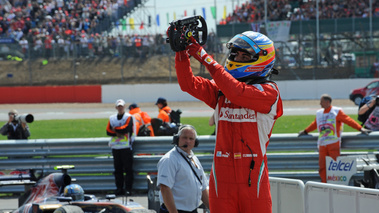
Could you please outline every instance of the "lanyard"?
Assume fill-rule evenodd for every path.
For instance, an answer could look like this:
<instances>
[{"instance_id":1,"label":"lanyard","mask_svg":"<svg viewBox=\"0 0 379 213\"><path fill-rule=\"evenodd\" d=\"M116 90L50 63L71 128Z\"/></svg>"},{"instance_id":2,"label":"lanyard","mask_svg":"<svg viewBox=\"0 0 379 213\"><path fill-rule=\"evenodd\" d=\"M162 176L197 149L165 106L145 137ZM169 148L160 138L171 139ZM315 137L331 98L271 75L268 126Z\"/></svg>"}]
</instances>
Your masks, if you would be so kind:
<instances>
[{"instance_id":1,"label":"lanyard","mask_svg":"<svg viewBox=\"0 0 379 213\"><path fill-rule=\"evenodd\" d=\"M191 164L183 154L177 150L180 155L181 155L188 164L193 172L200 183L202 186L202 182L193 168L193 166ZM177 149L177 147L175 148Z\"/></svg>"}]
</instances>

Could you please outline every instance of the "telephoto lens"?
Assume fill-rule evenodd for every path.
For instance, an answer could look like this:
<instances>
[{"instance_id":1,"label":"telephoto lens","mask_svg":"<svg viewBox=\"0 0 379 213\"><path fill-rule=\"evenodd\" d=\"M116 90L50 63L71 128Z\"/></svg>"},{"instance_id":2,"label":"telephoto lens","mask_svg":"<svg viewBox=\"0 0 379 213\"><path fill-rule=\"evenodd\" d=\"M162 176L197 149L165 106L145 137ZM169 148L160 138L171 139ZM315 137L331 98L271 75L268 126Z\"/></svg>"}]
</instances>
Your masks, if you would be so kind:
<instances>
[{"instance_id":1,"label":"telephoto lens","mask_svg":"<svg viewBox=\"0 0 379 213\"><path fill-rule=\"evenodd\" d=\"M32 123L34 120L34 116L31 114L21 114L23 115L19 115L15 116L15 120L19 121L23 123Z\"/></svg>"}]
</instances>

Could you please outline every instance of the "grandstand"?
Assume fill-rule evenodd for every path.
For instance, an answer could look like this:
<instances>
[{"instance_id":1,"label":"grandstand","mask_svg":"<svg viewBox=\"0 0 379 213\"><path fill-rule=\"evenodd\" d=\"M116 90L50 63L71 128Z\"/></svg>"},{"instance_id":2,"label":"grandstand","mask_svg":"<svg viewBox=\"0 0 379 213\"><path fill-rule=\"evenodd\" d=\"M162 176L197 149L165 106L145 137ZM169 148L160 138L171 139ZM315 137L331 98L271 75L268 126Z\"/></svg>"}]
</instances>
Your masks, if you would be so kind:
<instances>
[{"instance_id":1,"label":"grandstand","mask_svg":"<svg viewBox=\"0 0 379 213\"><path fill-rule=\"evenodd\" d=\"M368 0L361 1L349 0L309 1L287 0L282 1L276 0L269 0L267 3L267 17L269 21L291 20L292 21L307 20L316 19L317 13L316 15L317 2L319 2L319 19L324 19L357 18L365 18L370 16L370 1ZM220 20L220 24L242 23L250 23L262 21L266 18L264 13L265 9L264 1L248 1L246 2L236 8L233 13L228 15L225 19ZM373 16L379 17L379 2L374 0L371 9Z\"/></svg>"},{"instance_id":2,"label":"grandstand","mask_svg":"<svg viewBox=\"0 0 379 213\"><path fill-rule=\"evenodd\" d=\"M70 85L79 84L143 83L152 82L175 82L174 56L165 40L165 35L157 34L155 35L136 30L121 34L110 33L114 28L127 26L125 19L143 7L148 0L77 0L73 1L61 0L0 0L0 57L1 61L0 84L8 86L66 84ZM371 1L342 0L320 1L318 7L315 1L279 0L255 1L251 0L236 6L235 10L224 19L220 19L215 33L210 33L206 47L207 51L213 53L219 62L223 64L224 52L223 43L239 32L254 30L267 34L269 24L286 21L290 23L288 39L275 41L277 58L276 65L281 71L280 75L273 78L279 80L374 77L370 71L372 64L379 59L379 1ZM193 66L195 73L209 77L196 61Z\"/></svg>"}]
</instances>

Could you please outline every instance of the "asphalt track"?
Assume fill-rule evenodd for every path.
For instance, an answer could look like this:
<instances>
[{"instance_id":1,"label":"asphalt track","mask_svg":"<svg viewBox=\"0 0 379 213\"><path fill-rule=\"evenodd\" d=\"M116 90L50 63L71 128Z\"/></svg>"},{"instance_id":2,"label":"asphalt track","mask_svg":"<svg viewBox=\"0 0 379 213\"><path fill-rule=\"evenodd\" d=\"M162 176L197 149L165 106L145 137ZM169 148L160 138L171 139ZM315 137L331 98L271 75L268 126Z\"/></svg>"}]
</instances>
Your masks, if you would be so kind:
<instances>
[{"instance_id":1,"label":"asphalt track","mask_svg":"<svg viewBox=\"0 0 379 213\"><path fill-rule=\"evenodd\" d=\"M107 118L116 112L113 104L80 104L76 103L72 104L64 103L65 104L58 103L54 104L4 104L0 105L0 121L4 121L8 118L7 114L10 109L18 109L19 114L30 113L34 115L35 120L69 119L82 119L103 118ZM292 100L290 101L283 101L284 115L315 115L315 113L320 107L319 100ZM210 117L213 113L213 109L199 101L197 102L169 102L169 106L173 109L182 109L182 117ZM352 101L345 99L341 99L337 100L333 100L332 105L342 107L342 108L346 114L353 114L357 113L358 107L354 105ZM17 198L12 198L0 197L0 212L3 212L7 209L16 209L18 206ZM152 118L158 115L157 107L152 103L140 103L139 105L143 111L146 111ZM148 200L146 195L129 197L143 206L148 209Z\"/></svg>"},{"instance_id":2,"label":"asphalt track","mask_svg":"<svg viewBox=\"0 0 379 213\"><path fill-rule=\"evenodd\" d=\"M19 114L29 113L33 114L35 120L69 119L82 119L107 118L116 112L113 104L89 103L82 104L76 103L56 103L52 104L0 104L0 121L4 121L8 118L7 114L11 108L18 110ZM213 109L198 100L194 102L169 102L169 106L174 110L178 109L182 109L182 117L210 117L213 113ZM291 100L289 101L283 101L284 115L315 115L315 113L320 107L319 100ZM345 99L339 99L337 100L333 100L333 105L341 107L346 114L357 114L358 108L352 101ZM154 103L140 103L139 105L143 111L147 112L152 118L157 117L158 113L158 110ZM127 103L127 107L131 103Z\"/></svg>"}]
</instances>

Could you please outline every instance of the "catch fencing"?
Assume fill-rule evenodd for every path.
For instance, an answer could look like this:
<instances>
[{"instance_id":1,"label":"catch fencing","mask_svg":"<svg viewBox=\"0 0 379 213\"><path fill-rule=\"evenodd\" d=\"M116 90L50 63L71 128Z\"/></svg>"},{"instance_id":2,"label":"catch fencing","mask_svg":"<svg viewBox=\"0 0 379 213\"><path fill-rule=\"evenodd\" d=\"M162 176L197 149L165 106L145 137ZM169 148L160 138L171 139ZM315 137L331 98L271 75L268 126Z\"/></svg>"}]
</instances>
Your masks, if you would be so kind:
<instances>
[{"instance_id":1,"label":"catch fencing","mask_svg":"<svg viewBox=\"0 0 379 213\"><path fill-rule=\"evenodd\" d=\"M25 140L6 140L0 141L0 171L6 175L14 171L19 172L33 168L38 168L46 174L59 171L53 170L56 165L74 165L76 169L68 170L69 174L88 192L105 192L115 190L113 161L111 150L108 146L109 138L103 138L47 139ZM310 181L320 181L317 170L318 170L317 134L305 137L297 137L297 134L278 134L272 135L268 151L268 166L271 177L277 177L295 179L299 179L305 182ZM134 173L135 181L132 189L146 192L148 187L146 175L157 175L157 163L164 153L172 148L172 137L163 136L161 137L137 137L134 146ZM358 159L358 165L376 161L375 152L379 146L379 134L362 135L357 133L343 133L342 138L342 145L343 155L361 155L361 163ZM210 172L213 159L215 136L199 136L200 146L194 149L206 172ZM15 193L24 191L23 187L19 185L6 186L1 183L0 193ZM361 178L364 173L359 173L352 178ZM358 149L366 151L357 152Z\"/></svg>"}]
</instances>

